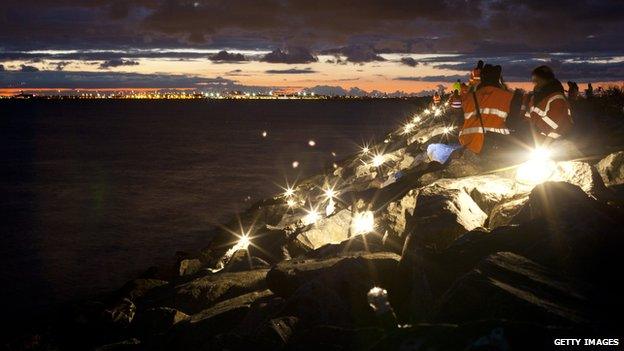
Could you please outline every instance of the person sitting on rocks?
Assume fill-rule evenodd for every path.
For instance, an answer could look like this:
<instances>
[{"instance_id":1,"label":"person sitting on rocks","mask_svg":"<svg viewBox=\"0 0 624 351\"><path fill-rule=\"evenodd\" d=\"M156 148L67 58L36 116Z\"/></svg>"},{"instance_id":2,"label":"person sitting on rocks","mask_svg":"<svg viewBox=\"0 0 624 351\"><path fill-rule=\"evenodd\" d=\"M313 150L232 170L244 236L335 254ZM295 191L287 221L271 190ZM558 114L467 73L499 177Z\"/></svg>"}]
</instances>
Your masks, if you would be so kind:
<instances>
[{"instance_id":1,"label":"person sitting on rocks","mask_svg":"<svg viewBox=\"0 0 624 351\"><path fill-rule=\"evenodd\" d=\"M562 149L557 153L566 153L560 156L577 156L578 152L569 141L564 141L570 134L574 125L569 102L565 95L564 89L560 81L556 79L553 70L545 64L536 68L532 72L532 79L534 86L533 92L525 97L524 106L524 117L526 121L530 123L533 131L533 138L536 145L549 147L553 149Z\"/></svg>"},{"instance_id":2,"label":"person sitting on rocks","mask_svg":"<svg viewBox=\"0 0 624 351\"><path fill-rule=\"evenodd\" d=\"M513 93L501 87L501 66L494 66L487 64L481 69L481 81L474 91L463 93L461 98L464 116L464 122L459 134L460 144L469 152L479 155L487 155L496 152L507 140L510 133L505 121L510 111Z\"/></svg>"}]
</instances>

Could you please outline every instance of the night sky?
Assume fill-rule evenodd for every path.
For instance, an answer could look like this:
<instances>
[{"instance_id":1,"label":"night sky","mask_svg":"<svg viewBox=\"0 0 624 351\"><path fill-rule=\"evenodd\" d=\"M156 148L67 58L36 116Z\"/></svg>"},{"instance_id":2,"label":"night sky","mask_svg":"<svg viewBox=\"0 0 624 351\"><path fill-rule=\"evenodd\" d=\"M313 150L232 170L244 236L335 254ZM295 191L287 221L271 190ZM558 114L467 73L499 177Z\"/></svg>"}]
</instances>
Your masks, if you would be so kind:
<instances>
[{"instance_id":1,"label":"night sky","mask_svg":"<svg viewBox=\"0 0 624 351\"><path fill-rule=\"evenodd\" d=\"M40 88L194 88L208 91L239 90L299 89L308 88L320 93L338 93L349 90L422 92L465 76L478 58L502 65L507 82L527 82L533 66L551 64L561 80L622 83L624 73L624 1L514 0L381 1L291 0L250 1L238 0L210 1L150 0L108 1L45 0L31 1L3 0L0 4L0 87L16 89Z\"/></svg>"}]
</instances>

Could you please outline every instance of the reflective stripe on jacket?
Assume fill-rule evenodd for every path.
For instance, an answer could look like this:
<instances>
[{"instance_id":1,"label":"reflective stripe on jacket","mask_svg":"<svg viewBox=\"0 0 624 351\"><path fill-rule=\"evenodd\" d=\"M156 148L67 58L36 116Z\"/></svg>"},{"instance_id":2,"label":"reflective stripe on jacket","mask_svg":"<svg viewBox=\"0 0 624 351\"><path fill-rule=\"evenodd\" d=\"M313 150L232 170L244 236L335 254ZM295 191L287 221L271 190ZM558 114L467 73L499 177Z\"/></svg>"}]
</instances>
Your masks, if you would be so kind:
<instances>
[{"instance_id":1,"label":"reflective stripe on jacket","mask_svg":"<svg viewBox=\"0 0 624 351\"><path fill-rule=\"evenodd\" d=\"M497 87L490 86L486 86L479 89L475 92L483 123L483 126L476 111L474 99L472 93L467 93L462 95L462 105L464 112L464 124L459 134L459 139L461 144L475 153L480 153L484 144L485 132L490 132L502 134L509 134L509 130L506 125L505 121L509 113L513 93Z\"/></svg>"},{"instance_id":2,"label":"reflective stripe on jacket","mask_svg":"<svg viewBox=\"0 0 624 351\"><path fill-rule=\"evenodd\" d=\"M460 109L462 108L461 97L457 96L458 97L451 97L451 107L455 109Z\"/></svg>"},{"instance_id":3,"label":"reflective stripe on jacket","mask_svg":"<svg viewBox=\"0 0 624 351\"><path fill-rule=\"evenodd\" d=\"M572 127L573 123L571 115L569 103L563 94L558 91L549 95L535 105L533 96L527 98L526 107L524 111L524 116L530 123L534 124L542 135L556 139L567 134Z\"/></svg>"}]
</instances>

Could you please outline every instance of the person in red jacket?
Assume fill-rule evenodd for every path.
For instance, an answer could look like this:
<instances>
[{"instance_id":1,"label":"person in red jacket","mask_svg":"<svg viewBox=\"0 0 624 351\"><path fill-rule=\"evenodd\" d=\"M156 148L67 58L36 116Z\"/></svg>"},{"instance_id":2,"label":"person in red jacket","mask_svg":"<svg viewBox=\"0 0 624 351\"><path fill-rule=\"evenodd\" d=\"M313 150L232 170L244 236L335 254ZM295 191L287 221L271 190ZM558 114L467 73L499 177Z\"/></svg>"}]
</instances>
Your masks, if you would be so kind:
<instances>
[{"instance_id":1,"label":"person in red jacket","mask_svg":"<svg viewBox=\"0 0 624 351\"><path fill-rule=\"evenodd\" d=\"M553 141L567 136L573 127L573 122L568 101L565 96L564 89L562 85L555 77L554 73L550 67L544 65L536 68L532 71L532 80L534 84L534 88L533 92L525 97L523 105L524 117L532 126L534 130L542 136L542 144L549 144Z\"/></svg>"}]
</instances>

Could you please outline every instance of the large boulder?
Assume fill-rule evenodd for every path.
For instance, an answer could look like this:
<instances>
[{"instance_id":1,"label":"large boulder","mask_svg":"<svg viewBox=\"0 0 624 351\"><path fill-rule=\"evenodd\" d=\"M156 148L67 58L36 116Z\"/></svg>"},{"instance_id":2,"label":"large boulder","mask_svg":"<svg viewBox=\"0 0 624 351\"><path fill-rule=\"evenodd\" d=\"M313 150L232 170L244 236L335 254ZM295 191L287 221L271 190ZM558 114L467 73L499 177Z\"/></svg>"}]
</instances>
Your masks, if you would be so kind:
<instances>
[{"instance_id":1,"label":"large boulder","mask_svg":"<svg viewBox=\"0 0 624 351\"><path fill-rule=\"evenodd\" d=\"M367 282L376 281L382 283L395 278L392 273L400 258L397 254L386 252L376 253L352 253L341 256L323 259L301 259L281 262L275 266L266 274L267 286L278 296L289 297L301 286L323 275L327 277L331 276L337 279L356 279L356 275L364 275ZM355 274L349 278L350 272Z\"/></svg>"},{"instance_id":2,"label":"large boulder","mask_svg":"<svg viewBox=\"0 0 624 351\"><path fill-rule=\"evenodd\" d=\"M167 336L165 342L161 345L163 350L179 349L188 350L208 350L213 338L219 334L233 329L242 321L249 311L252 302L263 297L270 295L270 291L267 290L263 291L258 291L242 295L228 300L222 301L211 307L201 311L191 316L188 320L176 325Z\"/></svg>"},{"instance_id":3,"label":"large boulder","mask_svg":"<svg viewBox=\"0 0 624 351\"><path fill-rule=\"evenodd\" d=\"M387 236L388 240L396 241L398 247L402 247L404 241L406 236L407 220L413 216L416 204L417 190L409 190L404 196L394 201L389 202L380 212L378 228L379 232Z\"/></svg>"},{"instance_id":4,"label":"large boulder","mask_svg":"<svg viewBox=\"0 0 624 351\"><path fill-rule=\"evenodd\" d=\"M510 224L515 217L515 216L519 214L523 207L529 199L528 195L522 195L515 198L503 201L495 205L491 211L487 223L487 227L491 229Z\"/></svg>"},{"instance_id":5,"label":"large boulder","mask_svg":"<svg viewBox=\"0 0 624 351\"><path fill-rule=\"evenodd\" d=\"M609 186L624 184L624 151L618 151L607 156L599 161L596 165L597 170L600 174L605 184Z\"/></svg>"},{"instance_id":6,"label":"large boulder","mask_svg":"<svg viewBox=\"0 0 624 351\"><path fill-rule=\"evenodd\" d=\"M488 257L471 271L459 279L440 299L432 317L433 321L449 323L462 323L487 319L510 319L529 322L539 321L547 325L578 324L587 322L587 301L583 289L552 271L516 254L505 252L499 252Z\"/></svg>"},{"instance_id":7,"label":"large boulder","mask_svg":"<svg viewBox=\"0 0 624 351\"><path fill-rule=\"evenodd\" d=\"M172 308L164 307L159 307L155 308L150 308L138 312L137 316L133 322L132 327L139 335L144 336L156 335L163 334L169 331L172 327L178 323L188 320L190 317L186 314Z\"/></svg>"},{"instance_id":8,"label":"large boulder","mask_svg":"<svg viewBox=\"0 0 624 351\"><path fill-rule=\"evenodd\" d=\"M376 323L376 318L367 301L367 294L370 289L376 286L381 286L392 292L400 289L403 282L400 276L396 274L400 256L390 253L375 253L351 257L344 257L332 265L323 267L314 271L310 270L306 271L304 275L300 275L296 268L286 271L282 269L276 269L274 273L267 275L267 281L271 289L288 297L282 310L279 315L288 316L295 316L308 325L327 324L342 326L371 325Z\"/></svg>"},{"instance_id":9,"label":"large boulder","mask_svg":"<svg viewBox=\"0 0 624 351\"><path fill-rule=\"evenodd\" d=\"M296 240L300 242L311 249L316 249L327 244L334 244L339 243L349 238L351 219L351 211L344 209L330 216L321 218L308 229L298 234Z\"/></svg>"},{"instance_id":10,"label":"large boulder","mask_svg":"<svg viewBox=\"0 0 624 351\"><path fill-rule=\"evenodd\" d=\"M108 308L104 310L103 314L104 320L108 323L112 325L118 326L122 328L128 327L131 323L136 313L136 306L131 300L127 298L122 299Z\"/></svg>"},{"instance_id":11,"label":"large boulder","mask_svg":"<svg viewBox=\"0 0 624 351\"><path fill-rule=\"evenodd\" d=\"M160 306L174 308L188 314L193 314L209 307L218 302L243 294L263 289L266 287L265 278L268 269L258 269L254 270L237 272L226 272L214 274L208 274L197 278L188 282L182 283L169 289L161 289L146 297L148 306Z\"/></svg>"},{"instance_id":12,"label":"large boulder","mask_svg":"<svg viewBox=\"0 0 624 351\"><path fill-rule=\"evenodd\" d=\"M192 275L196 273L202 268L202 261L196 258L189 258L187 259L183 259L179 261L178 266L178 272L179 276L185 276Z\"/></svg>"},{"instance_id":13,"label":"large boulder","mask_svg":"<svg viewBox=\"0 0 624 351\"><path fill-rule=\"evenodd\" d=\"M458 178L442 179L435 181L432 185L437 185L449 189L457 189L465 191L477 204L486 213L490 213L493 208L501 202L512 198L521 193L529 193L525 189L519 188L513 179L496 174L481 175Z\"/></svg>"},{"instance_id":14,"label":"large boulder","mask_svg":"<svg viewBox=\"0 0 624 351\"><path fill-rule=\"evenodd\" d=\"M410 222L409 232L412 237L411 243L415 245L435 247L440 249L448 246L458 237L466 232L483 226L488 217L465 191L456 189L448 189L439 185L433 185L421 189L416 200L416 208Z\"/></svg>"},{"instance_id":15,"label":"large boulder","mask_svg":"<svg viewBox=\"0 0 624 351\"><path fill-rule=\"evenodd\" d=\"M605 190L605 185L599 173L594 166L586 162L574 161L566 161L562 162L557 162L557 164L553 175L549 179L550 181L557 182L555 181L567 182L578 186L589 195L599 198Z\"/></svg>"}]
</instances>

